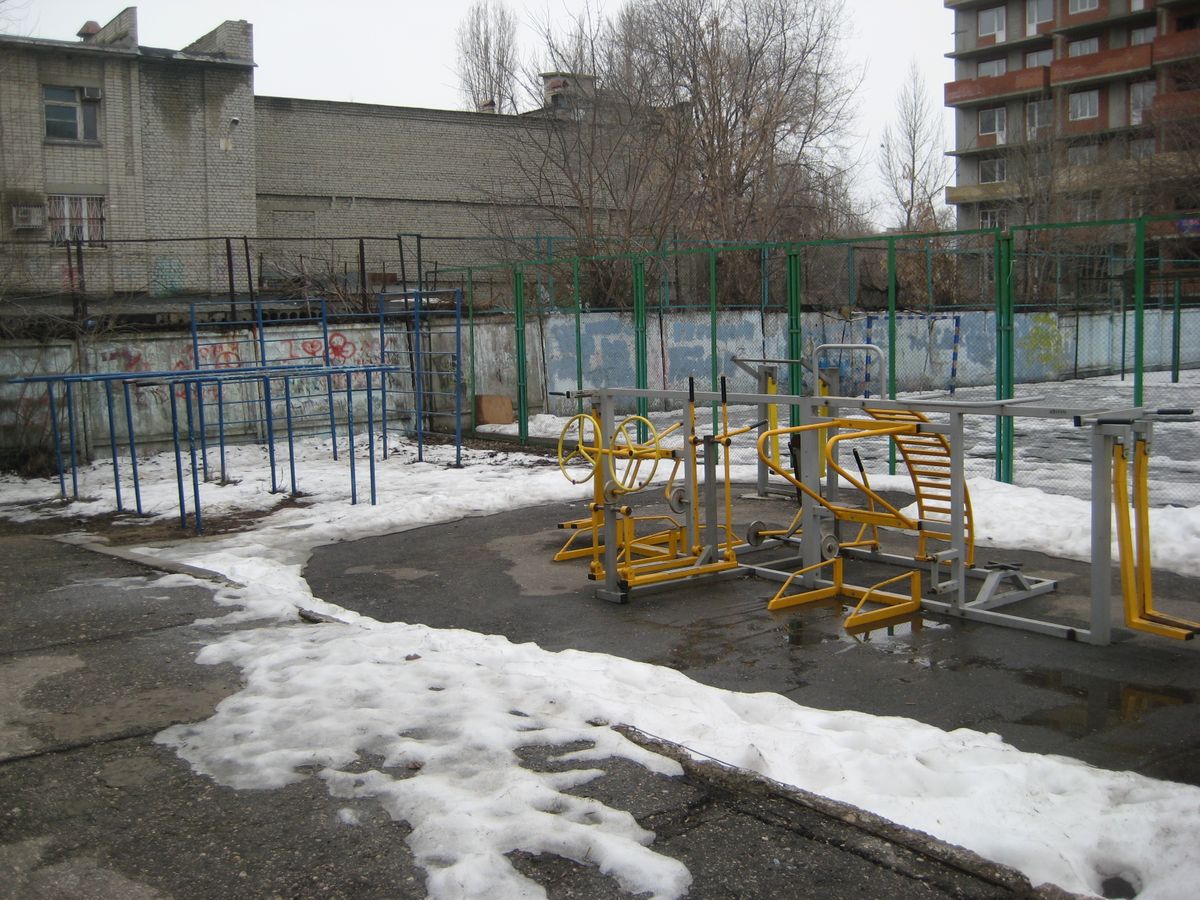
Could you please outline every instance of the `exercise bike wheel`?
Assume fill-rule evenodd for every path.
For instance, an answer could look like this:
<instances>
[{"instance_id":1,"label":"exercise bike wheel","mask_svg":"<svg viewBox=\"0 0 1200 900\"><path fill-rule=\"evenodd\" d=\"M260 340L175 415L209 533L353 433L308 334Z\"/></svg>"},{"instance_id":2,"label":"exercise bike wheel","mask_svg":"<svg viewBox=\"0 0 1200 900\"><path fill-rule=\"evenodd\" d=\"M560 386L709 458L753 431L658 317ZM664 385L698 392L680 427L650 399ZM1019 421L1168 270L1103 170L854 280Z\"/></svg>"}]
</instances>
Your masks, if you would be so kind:
<instances>
[{"instance_id":1,"label":"exercise bike wheel","mask_svg":"<svg viewBox=\"0 0 1200 900\"><path fill-rule=\"evenodd\" d=\"M660 438L657 430L650 420L640 415L630 415L615 427L609 443L608 464L610 483L614 493L632 493L642 490L652 481L661 458L660 449ZM638 441L638 428L644 428L648 437L646 441ZM644 463L650 463L648 470Z\"/></svg>"},{"instance_id":2,"label":"exercise bike wheel","mask_svg":"<svg viewBox=\"0 0 1200 900\"><path fill-rule=\"evenodd\" d=\"M557 447L558 463L562 473L572 484L582 484L588 482L595 474L599 457L599 443L600 427L595 417L586 413L580 413L570 418L561 431ZM588 467L585 474L581 474L584 463Z\"/></svg>"}]
</instances>

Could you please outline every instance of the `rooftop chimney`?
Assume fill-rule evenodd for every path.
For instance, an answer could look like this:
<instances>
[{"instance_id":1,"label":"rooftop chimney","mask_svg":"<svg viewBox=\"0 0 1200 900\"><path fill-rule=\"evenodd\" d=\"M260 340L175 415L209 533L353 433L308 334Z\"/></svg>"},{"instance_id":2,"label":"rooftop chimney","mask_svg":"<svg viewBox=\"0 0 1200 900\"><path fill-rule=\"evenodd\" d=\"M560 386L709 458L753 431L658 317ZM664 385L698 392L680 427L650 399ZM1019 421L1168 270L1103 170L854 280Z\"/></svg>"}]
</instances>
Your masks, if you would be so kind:
<instances>
[{"instance_id":1,"label":"rooftop chimney","mask_svg":"<svg viewBox=\"0 0 1200 900\"><path fill-rule=\"evenodd\" d=\"M77 37L86 42L90 40L101 31L100 25L95 20L87 20L77 33Z\"/></svg>"}]
</instances>

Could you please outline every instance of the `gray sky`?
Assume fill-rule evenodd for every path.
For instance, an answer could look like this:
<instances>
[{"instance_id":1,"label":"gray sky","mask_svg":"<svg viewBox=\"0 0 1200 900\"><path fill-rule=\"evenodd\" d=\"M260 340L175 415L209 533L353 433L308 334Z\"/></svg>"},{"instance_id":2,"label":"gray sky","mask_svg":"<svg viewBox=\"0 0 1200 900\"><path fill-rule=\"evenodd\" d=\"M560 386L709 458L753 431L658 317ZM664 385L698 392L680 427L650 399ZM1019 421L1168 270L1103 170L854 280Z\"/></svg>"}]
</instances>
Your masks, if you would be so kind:
<instances>
[{"instance_id":1,"label":"gray sky","mask_svg":"<svg viewBox=\"0 0 1200 900\"><path fill-rule=\"evenodd\" d=\"M393 0L387 3L362 0L142 0L137 4L140 44L179 49L227 19L246 19L254 25L257 94L438 108L459 108L454 42L456 29L472 0ZM952 66L943 55L952 48L953 17L940 0L844 0L850 18L848 56L863 71L856 125L864 165L862 197L878 192L875 160L880 134L889 121L910 59L918 60L934 105L942 106L942 84L952 77ZM128 4L108 0L8 0L0 31L50 39L74 40L79 27L91 18L103 25ZM560 19L584 6L585 0L506 0L524 22ZM615 9L620 0L592 0L593 7ZM532 28L527 25L523 39L532 50ZM947 119L946 140L952 139Z\"/></svg>"}]
</instances>

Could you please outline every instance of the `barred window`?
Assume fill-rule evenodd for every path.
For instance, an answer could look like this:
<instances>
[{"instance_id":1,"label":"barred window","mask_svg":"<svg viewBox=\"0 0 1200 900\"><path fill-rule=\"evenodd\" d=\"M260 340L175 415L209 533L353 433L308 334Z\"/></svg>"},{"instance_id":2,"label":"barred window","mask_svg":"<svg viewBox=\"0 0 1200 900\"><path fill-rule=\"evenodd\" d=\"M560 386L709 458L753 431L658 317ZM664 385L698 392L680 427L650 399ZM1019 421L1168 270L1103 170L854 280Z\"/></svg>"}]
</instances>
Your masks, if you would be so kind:
<instances>
[{"instance_id":1,"label":"barred window","mask_svg":"<svg viewBox=\"0 0 1200 900\"><path fill-rule=\"evenodd\" d=\"M47 199L48 221L52 243L59 245L66 243L85 242L92 246L102 245L104 241L104 196L49 195Z\"/></svg>"}]
</instances>

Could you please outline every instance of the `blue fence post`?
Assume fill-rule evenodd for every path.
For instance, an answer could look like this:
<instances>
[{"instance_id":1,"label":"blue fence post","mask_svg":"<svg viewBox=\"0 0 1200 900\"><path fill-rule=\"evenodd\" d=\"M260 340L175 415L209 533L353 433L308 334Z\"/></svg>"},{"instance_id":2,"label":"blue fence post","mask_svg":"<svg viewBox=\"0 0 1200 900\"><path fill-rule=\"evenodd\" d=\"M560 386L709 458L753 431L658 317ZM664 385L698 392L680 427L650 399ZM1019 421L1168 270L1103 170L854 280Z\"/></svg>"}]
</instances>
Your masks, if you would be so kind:
<instances>
[{"instance_id":1,"label":"blue fence post","mask_svg":"<svg viewBox=\"0 0 1200 900\"><path fill-rule=\"evenodd\" d=\"M294 441L293 419L291 405L290 377L286 372L282 375L284 383L286 427L288 444L290 484L292 497L298 493L297 488Z\"/></svg>"},{"instance_id":2,"label":"blue fence post","mask_svg":"<svg viewBox=\"0 0 1200 900\"><path fill-rule=\"evenodd\" d=\"M366 378L366 394L368 442L367 440L371 505L376 505L377 498L376 493L376 472L374 452L374 425L372 375L372 371L368 368L363 371Z\"/></svg>"},{"instance_id":3,"label":"blue fence post","mask_svg":"<svg viewBox=\"0 0 1200 900\"><path fill-rule=\"evenodd\" d=\"M345 376L346 386L347 412L348 453L350 465L351 501L353 506L357 504L357 494L354 440L354 424L352 378L351 373L347 372Z\"/></svg>"},{"instance_id":4,"label":"blue fence post","mask_svg":"<svg viewBox=\"0 0 1200 900\"><path fill-rule=\"evenodd\" d=\"M184 398L186 406L189 450L194 507L195 527L196 534L202 533L203 527L200 492L200 475L197 463L196 438L194 428L191 394L192 383L188 381L183 381ZM198 407L201 390L201 383L197 380L195 384Z\"/></svg>"},{"instance_id":5,"label":"blue fence post","mask_svg":"<svg viewBox=\"0 0 1200 900\"><path fill-rule=\"evenodd\" d=\"M270 382L270 376L263 376L264 419L271 473L271 493L278 493L276 471L276 462L275 447L273 437L273 400Z\"/></svg>"},{"instance_id":6,"label":"blue fence post","mask_svg":"<svg viewBox=\"0 0 1200 900\"><path fill-rule=\"evenodd\" d=\"M123 506L120 482L119 461L116 439L116 432L112 386L111 380L105 380L104 384L108 419L108 424L114 481L115 498L118 512L124 512Z\"/></svg>"},{"instance_id":7,"label":"blue fence post","mask_svg":"<svg viewBox=\"0 0 1200 900\"><path fill-rule=\"evenodd\" d=\"M69 451L71 467L72 489L73 499L79 499L78 476L77 470L78 466L78 458L76 440L76 429L74 405L73 383L69 380L65 382L68 425Z\"/></svg>"},{"instance_id":8,"label":"blue fence post","mask_svg":"<svg viewBox=\"0 0 1200 900\"><path fill-rule=\"evenodd\" d=\"M223 381L218 379L216 383L218 411L218 432L221 478L221 484L228 484L227 469L224 412Z\"/></svg>"},{"instance_id":9,"label":"blue fence post","mask_svg":"<svg viewBox=\"0 0 1200 900\"><path fill-rule=\"evenodd\" d=\"M62 455L60 428L58 422L57 403L55 397L55 382L47 382L48 397L52 438L60 490L60 497L65 500L67 496L65 481L65 472Z\"/></svg>"},{"instance_id":10,"label":"blue fence post","mask_svg":"<svg viewBox=\"0 0 1200 900\"><path fill-rule=\"evenodd\" d=\"M197 382L196 399L201 445L201 456L203 464L205 482L210 478L207 451L205 417L203 406L203 392L199 382ZM195 305L194 303L190 305L191 314L193 355L195 370L199 372L201 368L201 356L198 339L198 332ZM191 409L189 402L189 415Z\"/></svg>"},{"instance_id":11,"label":"blue fence post","mask_svg":"<svg viewBox=\"0 0 1200 900\"><path fill-rule=\"evenodd\" d=\"M131 463L131 467L137 513L139 516L143 515L143 511L141 495L136 444L132 407L130 386L128 381L122 381L125 406L127 434Z\"/></svg>"},{"instance_id":12,"label":"blue fence post","mask_svg":"<svg viewBox=\"0 0 1200 900\"><path fill-rule=\"evenodd\" d=\"M177 485L181 528L186 528L186 505L182 465L182 459L179 438L179 423L177 406L176 383L168 381L167 384L169 392L172 428L172 436L174 449L177 479Z\"/></svg>"}]
</instances>

